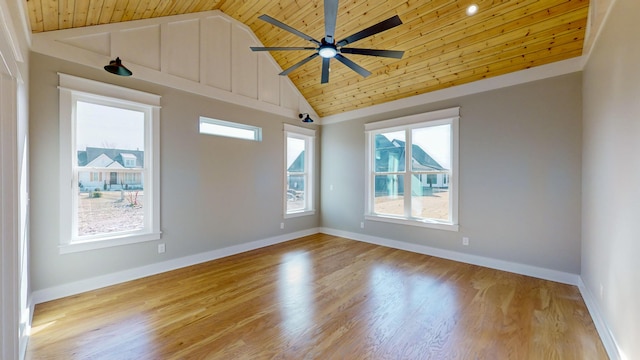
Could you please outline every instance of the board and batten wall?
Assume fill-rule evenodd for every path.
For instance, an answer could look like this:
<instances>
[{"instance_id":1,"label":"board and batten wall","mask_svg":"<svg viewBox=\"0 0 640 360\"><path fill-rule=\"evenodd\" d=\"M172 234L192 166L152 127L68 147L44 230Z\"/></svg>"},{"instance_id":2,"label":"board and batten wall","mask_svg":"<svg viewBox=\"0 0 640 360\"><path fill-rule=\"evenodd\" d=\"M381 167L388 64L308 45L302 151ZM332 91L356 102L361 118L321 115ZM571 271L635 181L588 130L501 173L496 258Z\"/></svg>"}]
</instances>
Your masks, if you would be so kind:
<instances>
[{"instance_id":1,"label":"board and batten wall","mask_svg":"<svg viewBox=\"0 0 640 360\"><path fill-rule=\"evenodd\" d=\"M580 271L581 142L581 121L582 113L580 72L395 111L382 115L370 115L360 119L323 125L321 182L322 210L322 227L366 241L369 237L407 247L415 245L452 253L459 259L466 254L480 258L543 269L569 274L576 278ZM365 142L364 124L382 120L447 108L460 106L461 116L459 124L459 232L431 229L364 220ZM470 237L470 246L462 246L462 237ZM359 228L362 221L365 229Z\"/></svg>"},{"instance_id":2,"label":"board and batten wall","mask_svg":"<svg viewBox=\"0 0 640 360\"><path fill-rule=\"evenodd\" d=\"M288 77L278 75L282 70L268 52L252 52L249 47L262 45L249 27L219 11L210 11L69 29L32 34L32 51L99 69L117 57L134 73L136 78L245 107L249 107L284 116L294 117L301 113L308 113L316 120L317 115Z\"/></svg>"},{"instance_id":3,"label":"board and batten wall","mask_svg":"<svg viewBox=\"0 0 640 360\"><path fill-rule=\"evenodd\" d=\"M582 279L600 316L608 326L622 360L640 359L640 267L639 263L640 249L640 28L637 17L640 12L640 2L636 0L616 0L596 42L584 71L583 102L584 106L582 232Z\"/></svg>"},{"instance_id":4,"label":"board and batten wall","mask_svg":"<svg viewBox=\"0 0 640 360\"><path fill-rule=\"evenodd\" d=\"M31 84L30 93L31 215L32 289L36 295L48 289L60 289L44 296L50 298L86 288L87 279L97 279L107 284L109 274L124 274L146 266L152 273L154 264L182 265L185 257L193 261L206 260L207 255L218 250L240 247L267 239L277 242L318 227L319 215L283 219L284 179L284 140L283 123L301 124L298 118L290 118L228 103L136 79L115 76L107 72L33 52L30 65ZM162 96L160 122L161 224L162 240L68 254L59 254L58 196L60 167L59 163L58 72L156 94ZM263 141L257 142L198 134L198 123L200 115L262 127ZM166 243L166 253L157 254L158 243ZM280 229L280 222L285 222L285 229ZM124 278L115 276L114 281Z\"/></svg>"}]
</instances>

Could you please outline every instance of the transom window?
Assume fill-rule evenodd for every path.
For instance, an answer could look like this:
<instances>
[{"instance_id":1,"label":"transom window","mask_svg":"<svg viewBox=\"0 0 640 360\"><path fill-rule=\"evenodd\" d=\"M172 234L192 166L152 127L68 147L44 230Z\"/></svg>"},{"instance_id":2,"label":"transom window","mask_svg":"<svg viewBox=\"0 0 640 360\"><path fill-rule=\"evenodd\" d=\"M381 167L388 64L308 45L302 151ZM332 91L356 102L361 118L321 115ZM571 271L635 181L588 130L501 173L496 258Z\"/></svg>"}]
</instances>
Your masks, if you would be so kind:
<instances>
[{"instance_id":1,"label":"transom window","mask_svg":"<svg viewBox=\"0 0 640 360\"><path fill-rule=\"evenodd\" d=\"M159 239L160 235L159 214L159 96L66 75L60 74L60 144L61 179L60 205L61 231L61 252L73 252Z\"/></svg>"},{"instance_id":2,"label":"transom window","mask_svg":"<svg viewBox=\"0 0 640 360\"><path fill-rule=\"evenodd\" d=\"M285 124L285 197L284 201L285 205L285 217L306 215L315 213L314 207L313 190L314 166L313 162L314 156L315 131L308 129Z\"/></svg>"},{"instance_id":3,"label":"transom window","mask_svg":"<svg viewBox=\"0 0 640 360\"><path fill-rule=\"evenodd\" d=\"M395 222L457 231L457 179L457 152L459 107L424 114L367 124L365 126L367 137L367 162L368 166L366 218L371 220Z\"/></svg>"},{"instance_id":4,"label":"transom window","mask_svg":"<svg viewBox=\"0 0 640 360\"><path fill-rule=\"evenodd\" d=\"M201 116L199 120L199 130L201 134L220 136L255 141L262 141L262 129L259 127L215 119L205 117Z\"/></svg>"}]
</instances>

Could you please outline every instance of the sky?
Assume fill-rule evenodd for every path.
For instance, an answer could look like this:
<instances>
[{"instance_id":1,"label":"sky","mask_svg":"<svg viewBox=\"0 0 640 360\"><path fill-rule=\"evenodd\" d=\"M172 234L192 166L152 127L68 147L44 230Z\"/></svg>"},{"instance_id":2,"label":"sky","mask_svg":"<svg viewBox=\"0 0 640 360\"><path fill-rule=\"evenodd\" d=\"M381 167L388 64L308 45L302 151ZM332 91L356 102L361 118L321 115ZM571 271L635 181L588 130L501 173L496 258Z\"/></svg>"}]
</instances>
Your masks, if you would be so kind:
<instances>
[{"instance_id":1,"label":"sky","mask_svg":"<svg viewBox=\"0 0 640 360\"><path fill-rule=\"evenodd\" d=\"M94 147L103 147L133 150L144 149L144 112L123 109L78 101L77 106L77 150L85 150L87 146ZM445 168L450 168L451 148L450 137L450 125L442 125L413 130L413 143L419 146ZM304 148L304 140L288 138L287 169ZM390 140L397 139L405 141L404 131L383 134Z\"/></svg>"},{"instance_id":2,"label":"sky","mask_svg":"<svg viewBox=\"0 0 640 360\"><path fill-rule=\"evenodd\" d=\"M78 101L76 109L77 113L77 125L76 142L78 150L85 150L87 146L92 147L101 147L131 150L144 150L144 112L111 107Z\"/></svg>"},{"instance_id":3,"label":"sky","mask_svg":"<svg viewBox=\"0 0 640 360\"><path fill-rule=\"evenodd\" d=\"M293 138L289 137L287 140L287 170L304 149L305 145L305 141L301 139Z\"/></svg>"}]
</instances>

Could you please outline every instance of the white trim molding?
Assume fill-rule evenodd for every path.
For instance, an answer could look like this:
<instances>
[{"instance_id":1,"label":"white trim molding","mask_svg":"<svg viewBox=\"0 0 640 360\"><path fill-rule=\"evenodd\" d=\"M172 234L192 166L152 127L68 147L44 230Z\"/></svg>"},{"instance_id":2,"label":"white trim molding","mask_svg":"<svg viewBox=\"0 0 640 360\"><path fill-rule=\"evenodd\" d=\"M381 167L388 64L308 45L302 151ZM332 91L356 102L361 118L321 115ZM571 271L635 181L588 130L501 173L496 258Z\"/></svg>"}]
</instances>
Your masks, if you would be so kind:
<instances>
[{"instance_id":1,"label":"white trim molding","mask_svg":"<svg viewBox=\"0 0 640 360\"><path fill-rule=\"evenodd\" d=\"M111 60L120 57L135 78L229 103L295 119L300 112L305 112L316 118L320 118L288 77L278 75L282 70L270 54L251 52L249 46L263 46L249 27L218 10L148 19L39 33L32 35L32 51L101 70ZM140 51L141 45L146 50Z\"/></svg>"},{"instance_id":2,"label":"white trim molding","mask_svg":"<svg viewBox=\"0 0 640 360\"><path fill-rule=\"evenodd\" d=\"M518 263L448 250L417 244L368 235L321 227L319 232L331 235L382 246L441 258L484 267L533 277L571 285L578 285L579 275L575 274Z\"/></svg>"},{"instance_id":3,"label":"white trim molding","mask_svg":"<svg viewBox=\"0 0 640 360\"><path fill-rule=\"evenodd\" d=\"M81 293L121 283L178 269L214 260L273 245L296 239L302 237L315 234L319 232L317 228L310 229L276 236L241 244L170 260L99 276L40 290L34 291L32 295L32 301L33 305Z\"/></svg>"},{"instance_id":4,"label":"white trim molding","mask_svg":"<svg viewBox=\"0 0 640 360\"><path fill-rule=\"evenodd\" d=\"M459 228L458 217L459 171L459 132L460 106L439 110L397 118L373 122L365 124L365 180L365 219L369 220L424 227L457 232ZM414 142L412 134L414 130L421 130L442 125L449 126L449 152L450 168L446 175L450 177L447 186L450 197L448 209L448 219L441 219L413 217L413 198L412 193L405 191L403 195L395 194L398 198L402 198L404 206L402 215L378 213L375 208L376 188L376 176L392 174L399 177L404 176L404 189L412 188L412 181L416 174L423 175L428 173L413 169L412 165ZM405 149L403 172L399 170L379 172L375 169L376 141L377 136L401 131L404 135ZM445 169L438 174L446 174Z\"/></svg>"},{"instance_id":5,"label":"white trim molding","mask_svg":"<svg viewBox=\"0 0 640 360\"><path fill-rule=\"evenodd\" d=\"M2 168L0 175L0 297L0 349L0 359L11 359L18 358L21 344L20 321L20 275L19 248L20 244L19 229L20 224L19 213L19 187L18 140L17 83L16 78L6 74L2 63L0 63L0 161Z\"/></svg>"},{"instance_id":6,"label":"white trim molding","mask_svg":"<svg viewBox=\"0 0 640 360\"><path fill-rule=\"evenodd\" d=\"M477 81L427 93L384 103L320 118L317 122L322 125L326 125L373 116L382 116L393 111L416 107L426 104L457 98L463 96L475 94L544 79L582 71L584 63L583 57L574 58L536 67L507 74Z\"/></svg>"},{"instance_id":7,"label":"white trim molding","mask_svg":"<svg viewBox=\"0 0 640 360\"><path fill-rule=\"evenodd\" d=\"M598 306L593 294L583 281L581 277L579 277L577 286L579 289L586 306L593 321L597 331L611 360L627 360L621 354L620 348L615 340L613 335Z\"/></svg>"},{"instance_id":8,"label":"white trim molding","mask_svg":"<svg viewBox=\"0 0 640 360\"><path fill-rule=\"evenodd\" d=\"M140 267L78 281L40 290L33 292L29 302L32 312L35 305L45 302L101 288L206 262L265 247L289 241L302 237L320 233L341 237L352 240L441 258L484 267L571 285L578 287L610 358L614 360L627 360L620 356L619 348L606 322L599 311L592 295L583 282L579 275L565 272L464 253L395 240L328 228L321 227L285 234L197 254Z\"/></svg>"},{"instance_id":9,"label":"white trim molding","mask_svg":"<svg viewBox=\"0 0 640 360\"><path fill-rule=\"evenodd\" d=\"M161 96L153 94L69 75L59 73L59 108L60 166L62 170L60 174L59 205L60 227L59 250L61 254L90 250L160 239L161 235L160 224L160 114ZM144 126L142 132L143 137L144 165L141 169L145 192L144 220L142 229L109 234L83 235L78 234L77 207L79 184L78 174L83 169L76 164L77 152L76 136L77 116L76 106L81 101L116 108L132 110L142 115Z\"/></svg>"}]
</instances>

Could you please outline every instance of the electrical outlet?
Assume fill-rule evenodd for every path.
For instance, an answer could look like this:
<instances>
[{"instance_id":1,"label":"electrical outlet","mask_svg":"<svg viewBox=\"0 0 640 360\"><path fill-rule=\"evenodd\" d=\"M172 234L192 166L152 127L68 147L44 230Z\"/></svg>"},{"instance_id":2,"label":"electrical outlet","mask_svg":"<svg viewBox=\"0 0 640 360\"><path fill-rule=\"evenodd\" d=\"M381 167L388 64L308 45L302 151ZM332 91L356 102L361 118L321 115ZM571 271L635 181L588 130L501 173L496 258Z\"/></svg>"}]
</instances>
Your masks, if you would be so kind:
<instances>
[{"instance_id":1,"label":"electrical outlet","mask_svg":"<svg viewBox=\"0 0 640 360\"><path fill-rule=\"evenodd\" d=\"M360 225L361 228L364 229L364 222L361 222Z\"/></svg>"},{"instance_id":2,"label":"electrical outlet","mask_svg":"<svg viewBox=\"0 0 640 360\"><path fill-rule=\"evenodd\" d=\"M164 253L166 249L164 243L160 244L158 244L158 253Z\"/></svg>"},{"instance_id":3,"label":"electrical outlet","mask_svg":"<svg viewBox=\"0 0 640 360\"><path fill-rule=\"evenodd\" d=\"M280 229L284 229L285 225L283 222L281 223L280 224Z\"/></svg>"},{"instance_id":4,"label":"electrical outlet","mask_svg":"<svg viewBox=\"0 0 640 360\"><path fill-rule=\"evenodd\" d=\"M462 240L462 244L465 246L469 246L469 238L467 237L463 237Z\"/></svg>"}]
</instances>

